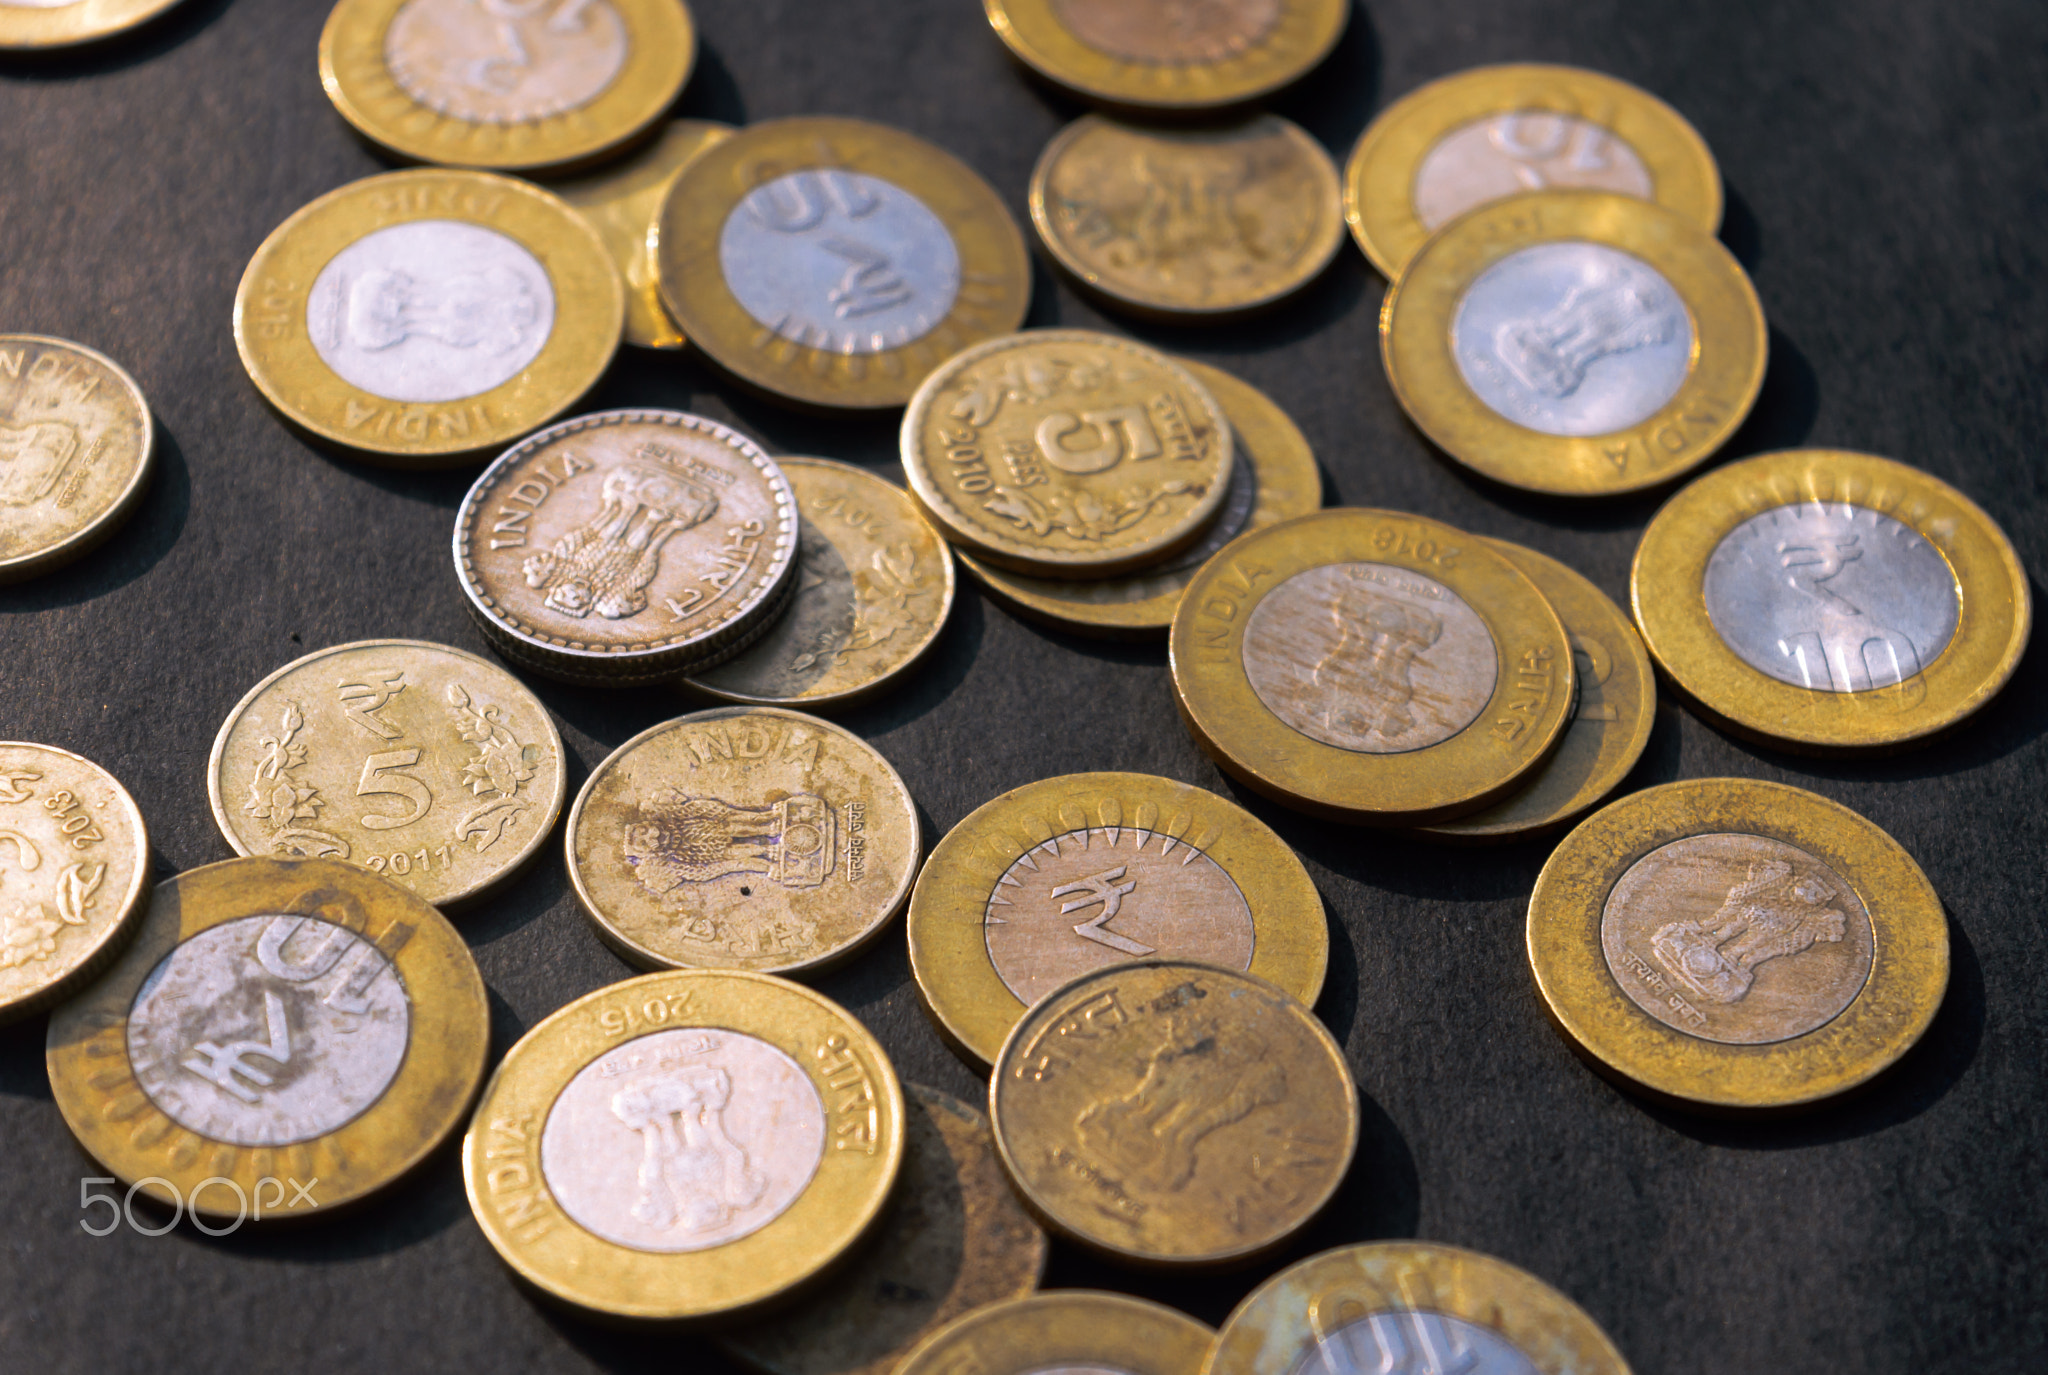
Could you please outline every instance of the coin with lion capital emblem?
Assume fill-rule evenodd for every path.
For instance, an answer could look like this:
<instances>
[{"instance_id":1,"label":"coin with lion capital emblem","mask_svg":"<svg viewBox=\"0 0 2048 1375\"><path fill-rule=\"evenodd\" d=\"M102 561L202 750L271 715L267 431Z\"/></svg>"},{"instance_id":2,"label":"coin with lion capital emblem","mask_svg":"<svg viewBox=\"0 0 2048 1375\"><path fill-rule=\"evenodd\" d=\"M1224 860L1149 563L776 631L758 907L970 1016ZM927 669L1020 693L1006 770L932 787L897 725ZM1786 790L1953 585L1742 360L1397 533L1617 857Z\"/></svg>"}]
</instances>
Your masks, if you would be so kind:
<instances>
[{"instance_id":1,"label":"coin with lion capital emblem","mask_svg":"<svg viewBox=\"0 0 2048 1375\"><path fill-rule=\"evenodd\" d=\"M896 1367L893 1375L1167 1375L1196 1375L1215 1333L1210 1328L1175 1309L1122 1294L1084 1290L1057 1290L984 1307L961 1317L933 1335Z\"/></svg>"}]
</instances>

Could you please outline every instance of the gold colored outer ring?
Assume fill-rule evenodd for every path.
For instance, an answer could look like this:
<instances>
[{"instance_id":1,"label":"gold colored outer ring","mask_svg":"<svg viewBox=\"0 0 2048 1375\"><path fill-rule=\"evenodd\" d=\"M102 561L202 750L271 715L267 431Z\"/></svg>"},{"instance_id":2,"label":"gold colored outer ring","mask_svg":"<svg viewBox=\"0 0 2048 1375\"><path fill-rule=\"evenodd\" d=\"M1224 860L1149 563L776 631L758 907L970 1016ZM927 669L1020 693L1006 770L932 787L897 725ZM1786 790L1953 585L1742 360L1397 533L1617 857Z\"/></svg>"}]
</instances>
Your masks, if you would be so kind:
<instances>
[{"instance_id":1,"label":"gold colored outer ring","mask_svg":"<svg viewBox=\"0 0 2048 1375\"><path fill-rule=\"evenodd\" d=\"M1673 481L1712 455L1740 426L1760 392L1768 353L1767 326L1760 301L1744 270L1719 241L1682 218L1647 201L1597 191L1558 191L1515 197L1475 209L1446 226L1413 256L1384 299L1380 322L1381 355L1391 387L1411 419L1443 452L1489 479L1526 490L1566 496L1603 496L1638 491ZM1523 248L1576 239L1625 251L1661 273L1685 304L1693 330L1693 355L1686 378L1670 401L1639 424L1612 433L1580 437L1551 435L1521 426L1495 412L1468 388L1452 350L1451 331L1458 309L1475 280L1496 263Z\"/></svg>"},{"instance_id":2,"label":"gold colored outer ring","mask_svg":"<svg viewBox=\"0 0 2048 1375\"><path fill-rule=\"evenodd\" d=\"M1211 109L1252 100L1292 83L1320 64L1337 42L1349 18L1350 0L1282 0L1283 13L1275 29L1247 52L1212 63L1178 65L1127 61L1086 44L1060 21L1051 0L984 0L985 13L998 36L1018 59L1048 79L1084 97L1110 104L1156 111Z\"/></svg>"},{"instance_id":3,"label":"gold colored outer ring","mask_svg":"<svg viewBox=\"0 0 2048 1375\"><path fill-rule=\"evenodd\" d=\"M1815 794L1785 785L1740 779L1692 779L1634 793L1590 817L1562 841L1539 875L1528 908L1527 945L1538 988L1555 1023L1598 1069L1662 1098L1724 1111L1803 1107L1854 1088L1890 1066L1918 1041L1939 1008L1949 976L1949 946L1943 906L1923 872L1897 842L1865 817ZM1724 832L1764 836L1808 851L1849 883L1871 916L1875 949L1869 978L1850 1006L1826 1025L1790 1040L1758 1045L1729 1045L1693 1037L1652 1018L1623 992L1608 966L1600 938L1604 908L1614 884L1644 855L1682 837Z\"/></svg>"},{"instance_id":4,"label":"gold colored outer ring","mask_svg":"<svg viewBox=\"0 0 2048 1375\"><path fill-rule=\"evenodd\" d=\"M1551 755L1569 722L1575 697L1569 638L1554 611L1529 578L1481 539L1419 516L1362 508L1340 508L1313 513L1243 537L1210 558L1184 593L1169 636L1169 662L1181 716L1198 746L1244 785L1299 811L1359 824L1425 825L1471 812L1510 793ZM1400 754L1372 755L1328 745L1297 732L1272 713L1252 688L1242 660L1244 630L1259 601L1288 578L1312 568L1344 562L1374 562L1407 569L1455 591L1488 626L1499 654L1495 691L1478 718L1461 733L1433 746Z\"/></svg>"},{"instance_id":5,"label":"gold colored outer ring","mask_svg":"<svg viewBox=\"0 0 2048 1375\"><path fill-rule=\"evenodd\" d=\"M1514 1345L1542 1375L1631 1375L1625 1359L1597 1323L1566 1296L1524 1271L1496 1258L1454 1247L1420 1242L1379 1242L1341 1247L1303 1260L1272 1277L1241 1301L1224 1323L1200 1375L1285 1375L1318 1349L1320 1341L1347 1324L1377 1313L1425 1310L1489 1328Z\"/></svg>"},{"instance_id":6,"label":"gold colored outer ring","mask_svg":"<svg viewBox=\"0 0 2048 1375\"><path fill-rule=\"evenodd\" d=\"M905 405L928 373L961 349L1018 328L1030 303L1031 264L1022 233L999 195L962 160L912 135L880 124L848 118L802 117L766 121L743 128L690 163L673 183L655 223L653 242L661 294L676 322L696 347L744 383L797 403L831 409L887 409ZM719 248L723 227L742 199L759 186L791 172L834 167L884 180L915 197L945 224L959 253L962 288L948 315L923 336L902 346L872 354L843 354L800 345L762 326L734 296L723 275Z\"/></svg>"},{"instance_id":7,"label":"gold colored outer ring","mask_svg":"<svg viewBox=\"0 0 2048 1375\"><path fill-rule=\"evenodd\" d=\"M1651 175L1655 201L1710 234L1718 230L1724 205L1719 169L1704 139L1674 108L1634 85L1594 71L1546 64L1509 64L1474 68L1431 81L1387 107L1368 126L1348 159L1344 181L1345 215L1358 246L1383 276L1392 282L1431 235L1414 209L1414 184L1422 161L1447 134L1486 117L1528 111L1576 116L1608 130L1634 149Z\"/></svg>"},{"instance_id":8,"label":"gold colored outer ring","mask_svg":"<svg viewBox=\"0 0 2048 1375\"><path fill-rule=\"evenodd\" d=\"M232 328L243 364L262 394L287 420L322 439L359 451L373 461L404 469L456 466L546 423L582 397L601 377L619 346L625 306L623 285L600 238L583 217L551 193L526 182L482 172L418 169L380 174L339 187L298 210L267 237L246 268L236 294ZM481 394L446 403L401 403L378 397L345 381L322 360L306 332L307 299L317 276L337 253L368 234L388 226L427 219L455 220L495 231L518 243L542 263L555 294L556 314L550 335L535 361L510 380Z\"/></svg>"},{"instance_id":9,"label":"gold colored outer ring","mask_svg":"<svg viewBox=\"0 0 2048 1375\"><path fill-rule=\"evenodd\" d=\"M1889 752L1925 743L1980 710L2012 678L2031 635L2031 596L2026 570L1998 524L1966 496L1928 473L1886 458L1846 450L1784 450L1748 458L1705 475L1670 498L1646 528L1632 568L1631 606L1651 653L1665 672L1709 714L1740 734L1807 751ZM1856 504L1900 520L1943 555L1954 575L1962 607L1949 646L1909 684L1861 692L1816 691L1777 681L1742 661L1714 629L1703 601L1706 565L1721 541L1740 523L1779 506L1809 502Z\"/></svg>"},{"instance_id":10,"label":"gold colored outer ring","mask_svg":"<svg viewBox=\"0 0 2048 1375\"><path fill-rule=\"evenodd\" d=\"M0 349L22 344L82 354L108 370L122 387L140 419L140 458L134 475L115 501L102 514L58 544L0 561L0 585L20 581L60 567L96 549L130 517L147 485L154 466L154 419L145 396L130 374L107 356L87 346L58 337L28 334L0 334ZM0 7L0 17L9 12ZM0 41L0 50L9 46Z\"/></svg>"},{"instance_id":11,"label":"gold colored outer ring","mask_svg":"<svg viewBox=\"0 0 2048 1375\"><path fill-rule=\"evenodd\" d=\"M984 925L992 892L1018 857L1074 830L1123 827L1174 837L1211 858L1239 886L1254 917L1255 933L1250 971L1310 1007L1320 994L1327 968L1329 929L1319 893L1294 851L1265 824L1224 797L1176 781L1142 774L1109 772L1068 775L1035 782L1003 794L970 813L934 847L915 883L905 921L910 960L920 998L944 1040L977 1067L989 1066L1028 1007L1005 984L989 956Z\"/></svg>"},{"instance_id":12,"label":"gold colored outer ring","mask_svg":"<svg viewBox=\"0 0 2048 1375\"><path fill-rule=\"evenodd\" d=\"M1086 1365L1108 1367L1134 1375L1194 1375L1214 1338L1213 1330L1177 1310L1126 1295L1100 1291L1063 1289L990 1305L965 1314L927 1338L896 1367L892 1375L973 1375Z\"/></svg>"},{"instance_id":13,"label":"gold colored outer ring","mask_svg":"<svg viewBox=\"0 0 2048 1375\"><path fill-rule=\"evenodd\" d=\"M179 0L87 0L55 9L35 9L0 6L0 50L25 51L59 49L100 40L131 30L172 8Z\"/></svg>"},{"instance_id":14,"label":"gold colored outer ring","mask_svg":"<svg viewBox=\"0 0 2048 1375\"><path fill-rule=\"evenodd\" d=\"M333 861L244 858L207 865L158 884L132 943L103 977L50 1016L46 1061L56 1103L79 1141L101 1164L151 1198L172 1203L171 1188L189 1211L215 1219L240 1218L234 1190L208 1180L227 1180L253 1201L260 1180L287 1178L317 1183L313 1204L298 1212L296 1198L279 1216L305 1216L357 1201L408 1172L460 1125L483 1077L489 1029L485 987L466 943L437 909L398 885L355 866ZM411 1020L407 1052L394 1079L370 1108L326 1136L284 1147L241 1147L204 1138L161 1113L129 1073L126 1021L142 984L175 947L213 927L251 915L306 915L343 926L380 947L405 985Z\"/></svg>"},{"instance_id":15,"label":"gold colored outer ring","mask_svg":"<svg viewBox=\"0 0 2048 1375\"><path fill-rule=\"evenodd\" d=\"M822 1271L864 1236L887 1203L905 1151L903 1090L883 1047L851 1013L821 995L775 976L725 971L680 971L640 976L588 994L544 1019L511 1048L486 1087L463 1143L463 1174L471 1209L486 1237L513 1272L549 1295L586 1309L633 1319L691 1320L739 1314L778 1297ZM571 1078L610 1048L670 1026L724 1029L766 1041L803 1066L827 1111L829 1145L810 1184L780 1216L750 1235L698 1252L650 1253L602 1240L562 1213L546 1186L539 1149L547 1115Z\"/></svg>"},{"instance_id":16,"label":"gold colored outer ring","mask_svg":"<svg viewBox=\"0 0 2048 1375\"><path fill-rule=\"evenodd\" d=\"M676 100L694 67L698 47L693 19L683 0L609 0L627 29L628 51L624 66L604 89L582 106L537 120L491 123L448 116L418 101L392 78L385 59L387 30L408 0L339 0L323 28L317 53L322 85L338 111L360 134L402 158L435 165L519 172L568 169L598 159L647 130Z\"/></svg>"}]
</instances>

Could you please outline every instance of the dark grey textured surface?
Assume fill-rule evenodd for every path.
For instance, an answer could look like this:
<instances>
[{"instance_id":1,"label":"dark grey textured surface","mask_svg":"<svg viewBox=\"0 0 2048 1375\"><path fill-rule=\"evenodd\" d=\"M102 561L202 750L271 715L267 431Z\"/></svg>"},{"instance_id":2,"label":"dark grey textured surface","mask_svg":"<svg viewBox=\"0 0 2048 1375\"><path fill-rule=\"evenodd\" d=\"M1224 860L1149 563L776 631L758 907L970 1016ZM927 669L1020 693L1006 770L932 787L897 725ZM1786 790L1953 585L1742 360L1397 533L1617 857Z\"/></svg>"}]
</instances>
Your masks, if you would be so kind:
<instances>
[{"instance_id":1,"label":"dark grey textured surface","mask_svg":"<svg viewBox=\"0 0 2048 1375\"><path fill-rule=\"evenodd\" d=\"M2043 1188L2043 808L2047 676L2037 647L2004 697L1952 741L1886 763L1818 764L1735 743L1668 707L1633 785L1724 773L1801 783L1870 815L1924 864L1953 917L1954 983L1927 1041L1865 1097L1784 1125L1730 1125L1643 1106L1584 1069L1546 1025L1522 953L1522 905L1547 846L1453 853L1308 822L1252 801L1306 859L1333 917L1333 976L1321 1010L1347 1043L1368 1107L1355 1180L1309 1244L1407 1235L1473 1246L1526 1266L1584 1303L1644 1373L2025 1372L2048 1368L2048 1191ZM122 360L149 393L162 426L159 477L129 530L79 566L0 594L0 736L63 744L109 766L140 798L166 870L227 857L208 815L202 771L214 731L245 688L306 648L373 635L431 638L479 650L446 560L447 531L469 474L398 477L311 452L265 411L239 368L228 326L235 282L260 238L305 200L382 166L331 111L316 81L317 0L190 0L150 32L56 62L0 64L0 328L72 336ZM2048 12L2035 0L1747 3L1373 0L1322 72L1275 104L1343 155L1374 109L1432 75L1479 62L1538 58L1602 68L1657 91L1694 121L1720 158L1730 193L1725 239L1753 273L1774 328L1764 402L1728 453L1812 443L1889 453L1944 476L1994 511L2037 576L2048 541L2040 462L2048 349L2040 220L2048 208ZM725 1368L694 1339L623 1337L541 1309L516 1291L468 1217L452 1153L359 1215L265 1236L82 1234L77 1180L92 1172L49 1099L39 1019L0 1033L0 1365L10 1370ZM1032 161L1073 109L1014 70L971 0L696 0L706 51L678 113L736 121L807 112L852 113L914 129L975 164L1021 213ZM936 835L997 791L1061 771L1131 768L1224 787L1175 722L1162 649L1102 647L1025 627L968 591L936 656L897 697L845 718L895 760ZM1292 411L1325 464L1333 501L1407 508L1563 556L1617 596L1650 502L1564 507L1482 490L1433 456L1399 416L1376 360L1377 281L1351 249L1303 299L1250 325L1198 332L1114 325L1241 372ZM559 1004L628 972L588 932L553 856L463 924L491 988L498 1049ZM590 404L678 405L736 423L780 451L889 463L892 422L806 420L739 394L688 361L625 357ZM924 1025L898 937L823 984L880 1032L905 1075L971 1097L978 1086ZM673 698L542 688L583 775L616 743L678 710ZM1260 1276L1136 1280L1060 1250L1054 1281L1133 1286L1215 1321ZM1033 323L1102 323L1042 269Z\"/></svg>"}]
</instances>

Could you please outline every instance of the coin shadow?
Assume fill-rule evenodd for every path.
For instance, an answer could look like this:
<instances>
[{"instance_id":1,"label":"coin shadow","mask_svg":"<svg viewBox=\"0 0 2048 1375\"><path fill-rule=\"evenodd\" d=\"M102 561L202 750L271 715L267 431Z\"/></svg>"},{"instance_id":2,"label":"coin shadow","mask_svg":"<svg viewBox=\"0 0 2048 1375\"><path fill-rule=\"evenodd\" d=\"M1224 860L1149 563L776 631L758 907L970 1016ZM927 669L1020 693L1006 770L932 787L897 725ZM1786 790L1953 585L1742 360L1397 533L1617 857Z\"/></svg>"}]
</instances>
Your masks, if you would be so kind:
<instances>
[{"instance_id":1,"label":"coin shadow","mask_svg":"<svg viewBox=\"0 0 2048 1375\"><path fill-rule=\"evenodd\" d=\"M695 65L681 94L669 112L671 118L692 118L717 121L737 126L747 124L746 106L738 82L715 45L706 41L700 26Z\"/></svg>"},{"instance_id":2,"label":"coin shadow","mask_svg":"<svg viewBox=\"0 0 2048 1375\"><path fill-rule=\"evenodd\" d=\"M1780 329L1772 325L1768 331L1769 360L1761 391L1749 414L1712 461L1715 465L1760 453L1804 446L1819 415L1818 376L1804 352ZM1687 480L1697 476L1697 471L1686 475Z\"/></svg>"},{"instance_id":3,"label":"coin shadow","mask_svg":"<svg viewBox=\"0 0 2048 1375\"><path fill-rule=\"evenodd\" d=\"M176 1236L206 1250L229 1253L242 1260L301 1263L323 1263L367 1259L402 1251L441 1234L470 1216L460 1162L461 1131L457 1130L399 1181L361 1202L330 1213L246 1225L224 1235L213 1237L184 1218ZM170 1212L152 1198L137 1196L137 1211L146 1206L157 1218L152 1227L170 1220ZM208 1223L217 1230L225 1224Z\"/></svg>"},{"instance_id":4,"label":"coin shadow","mask_svg":"<svg viewBox=\"0 0 2048 1375\"><path fill-rule=\"evenodd\" d=\"M961 686L977 660L986 631L983 598L973 595L962 574L954 604L937 640L896 686L886 687L876 695L830 713L848 729L865 739L896 730L924 717ZM920 809L921 822L931 824Z\"/></svg>"},{"instance_id":5,"label":"coin shadow","mask_svg":"<svg viewBox=\"0 0 2048 1375\"><path fill-rule=\"evenodd\" d=\"M153 60L185 43L223 16L234 0L183 0L166 11L125 32L97 41L55 50L10 52L0 57L0 78L27 81L69 81L125 70Z\"/></svg>"},{"instance_id":6,"label":"coin shadow","mask_svg":"<svg viewBox=\"0 0 2048 1375\"><path fill-rule=\"evenodd\" d=\"M1333 153L1341 169L1346 156L1379 104L1382 75L1382 57L1376 30L1364 5L1353 4L1346 27L1326 59L1301 80L1275 96L1271 103L1273 110L1309 130Z\"/></svg>"},{"instance_id":7,"label":"coin shadow","mask_svg":"<svg viewBox=\"0 0 2048 1375\"><path fill-rule=\"evenodd\" d=\"M1760 225L1747 199L1723 178L1723 214L1718 233L1724 245L1746 271L1753 274L1763 255Z\"/></svg>"},{"instance_id":8,"label":"coin shadow","mask_svg":"<svg viewBox=\"0 0 2048 1375\"><path fill-rule=\"evenodd\" d=\"M166 557L182 534L189 517L191 502L191 475L180 444L160 425L156 434L152 472L129 518L96 548L69 563L21 583L0 588L0 616L10 612L38 612L90 602L144 577Z\"/></svg>"},{"instance_id":9,"label":"coin shadow","mask_svg":"<svg viewBox=\"0 0 2048 1375\"><path fill-rule=\"evenodd\" d=\"M47 1040L48 1018L46 1013L36 1013L0 1028L0 1097L51 1101L53 1096L48 1074L45 1052Z\"/></svg>"},{"instance_id":10,"label":"coin shadow","mask_svg":"<svg viewBox=\"0 0 2048 1375\"><path fill-rule=\"evenodd\" d=\"M694 1330L666 1324L611 1324L577 1313L515 1275L514 1287L545 1323L583 1359L601 1370L642 1375L646 1372L685 1369L692 1375L743 1375L745 1368L735 1364L718 1350L710 1338Z\"/></svg>"},{"instance_id":11,"label":"coin shadow","mask_svg":"<svg viewBox=\"0 0 2048 1375\"><path fill-rule=\"evenodd\" d=\"M316 437L289 423L286 427L300 441L307 452L345 474L397 498L454 513L491 454L452 467L415 470L386 466L367 460L361 453Z\"/></svg>"},{"instance_id":12,"label":"coin shadow","mask_svg":"<svg viewBox=\"0 0 2048 1375\"><path fill-rule=\"evenodd\" d=\"M1015 612L984 592L977 599L1026 632L1063 649L1108 663L1162 668L1167 663L1167 642L1164 637L1154 640L1131 640L1092 636L1069 631Z\"/></svg>"}]
</instances>

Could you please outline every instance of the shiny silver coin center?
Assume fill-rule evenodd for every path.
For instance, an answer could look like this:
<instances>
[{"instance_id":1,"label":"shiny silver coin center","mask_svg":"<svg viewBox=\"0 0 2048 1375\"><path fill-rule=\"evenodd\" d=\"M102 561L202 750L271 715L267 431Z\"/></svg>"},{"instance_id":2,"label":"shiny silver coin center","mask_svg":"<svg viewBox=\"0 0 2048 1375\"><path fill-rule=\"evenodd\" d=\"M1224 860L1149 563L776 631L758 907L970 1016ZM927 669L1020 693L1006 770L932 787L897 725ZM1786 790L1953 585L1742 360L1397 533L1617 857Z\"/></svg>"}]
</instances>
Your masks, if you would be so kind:
<instances>
[{"instance_id":1,"label":"shiny silver coin center","mask_svg":"<svg viewBox=\"0 0 2048 1375\"><path fill-rule=\"evenodd\" d=\"M1654 183L1646 166L1631 145L1600 124L1573 115L1551 111L1527 110L1482 117L1448 132L1429 150L1418 166L1412 192L1414 211L1424 226L1432 232L1468 210L1515 195L1555 188L1591 188L1648 199L1654 195Z\"/></svg>"},{"instance_id":2,"label":"shiny silver coin center","mask_svg":"<svg viewBox=\"0 0 2048 1375\"><path fill-rule=\"evenodd\" d=\"M1509 254L1479 275L1467 289L1453 316L1452 349L1465 383L1492 411L1523 427L1559 437L1603 435L1635 425L1657 413L1677 395L1691 367L1694 339L1692 319L1676 291L1659 271L1627 252L1587 241L1538 244Z\"/></svg>"},{"instance_id":3,"label":"shiny silver coin center","mask_svg":"<svg viewBox=\"0 0 2048 1375\"><path fill-rule=\"evenodd\" d=\"M1481 617L1452 589L1407 569L1375 563L1343 563L1308 569L1286 580L1260 600L1247 622L1242 651L1247 677L1260 700L1287 725L1313 739L1347 750L1376 754L1402 753L1439 744L1471 726L1491 699L1498 679L1499 655L1492 635Z\"/></svg>"},{"instance_id":4,"label":"shiny silver coin center","mask_svg":"<svg viewBox=\"0 0 2048 1375\"><path fill-rule=\"evenodd\" d=\"M356 1118L379 1099L399 1072L409 1044L410 1001L402 980L384 952L351 931L315 917L258 914L212 927L175 947L145 980L130 1009L126 1033L131 1069L150 1101L181 1126L210 1140L246 1147L289 1145L327 1135Z\"/></svg>"},{"instance_id":5,"label":"shiny silver coin center","mask_svg":"<svg viewBox=\"0 0 2048 1375\"><path fill-rule=\"evenodd\" d=\"M631 52L627 27L609 0L409 0L395 14L386 32L385 63L394 82L416 101L446 116L474 123L509 124L542 119L586 106L614 82Z\"/></svg>"},{"instance_id":6,"label":"shiny silver coin center","mask_svg":"<svg viewBox=\"0 0 2048 1375\"><path fill-rule=\"evenodd\" d=\"M572 1219L599 1238L637 1250L669 1253L703 1251L752 1234L780 1217L801 1197L823 1160L826 1136L824 1104L798 1062L769 1042L727 1029L694 1027L655 1032L618 1045L584 1067L565 1087L548 1112L541 1143L541 1171L556 1200Z\"/></svg>"},{"instance_id":7,"label":"shiny silver coin center","mask_svg":"<svg viewBox=\"0 0 2048 1375\"><path fill-rule=\"evenodd\" d=\"M1938 550L1897 519L1854 504L1809 502L1778 507L1748 519L1724 536L1709 558L1704 580L1705 607L1719 636L1745 663L1779 681L1816 690L1846 692L1880 689L1910 681L1947 649L1958 627L1962 600L1954 573Z\"/></svg>"},{"instance_id":8,"label":"shiny silver coin center","mask_svg":"<svg viewBox=\"0 0 2048 1375\"><path fill-rule=\"evenodd\" d=\"M320 358L344 380L370 394L395 402L449 403L480 395L511 380L540 356L557 314L555 294L547 271L525 246L497 231L460 221L420 220L376 229L337 253L316 277L307 304L307 332Z\"/></svg>"},{"instance_id":9,"label":"shiny silver coin center","mask_svg":"<svg viewBox=\"0 0 2048 1375\"><path fill-rule=\"evenodd\" d=\"M1456 1316L1426 1310L1400 1309L1379 1311L1347 1322L1316 1342L1300 1356L1287 1375L1436 1375L1454 1371L1461 1375L1541 1375L1532 1360L1497 1331Z\"/></svg>"},{"instance_id":10,"label":"shiny silver coin center","mask_svg":"<svg viewBox=\"0 0 2048 1375\"><path fill-rule=\"evenodd\" d=\"M719 252L722 275L734 296L759 324L783 338L823 351L857 355L879 353L913 343L948 317L961 287L960 254L946 225L919 198L883 179L832 168L790 173L759 186L733 208L722 227Z\"/></svg>"}]
</instances>

